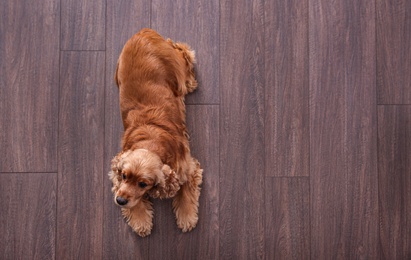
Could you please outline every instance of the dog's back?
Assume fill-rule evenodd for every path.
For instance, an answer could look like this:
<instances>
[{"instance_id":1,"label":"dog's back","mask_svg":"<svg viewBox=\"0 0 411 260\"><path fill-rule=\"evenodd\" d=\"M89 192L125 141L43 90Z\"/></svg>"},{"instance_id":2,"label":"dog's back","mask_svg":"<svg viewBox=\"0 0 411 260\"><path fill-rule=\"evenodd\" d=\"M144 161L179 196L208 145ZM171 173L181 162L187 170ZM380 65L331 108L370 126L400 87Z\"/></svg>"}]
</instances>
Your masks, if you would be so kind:
<instances>
[{"instance_id":1,"label":"dog's back","mask_svg":"<svg viewBox=\"0 0 411 260\"><path fill-rule=\"evenodd\" d=\"M174 43L170 40L165 40L155 31L151 29L142 29L139 33L135 34L125 45L119 58L115 76L115 80L121 91L133 90L126 96L137 95L137 99L142 101L152 100L144 95L154 94L158 98L158 94L171 93L175 96L183 96L189 92L193 91L197 84L195 80L193 71L194 53L187 44L179 43ZM150 88L149 90L144 88Z\"/></svg>"},{"instance_id":2,"label":"dog's back","mask_svg":"<svg viewBox=\"0 0 411 260\"><path fill-rule=\"evenodd\" d=\"M170 40L165 40L156 31L149 29L143 29L132 37L125 45L119 58L115 78L119 88L120 96L120 107L125 131L123 137L123 149L131 149L141 145L146 145L150 142L152 147L162 147L157 151L162 159L168 156L170 164L186 156L189 152L185 119L185 106L183 100L185 94L194 90L196 86L193 70L194 53L184 43L174 43ZM163 145L152 144L162 141ZM155 138L153 141L146 140Z\"/></svg>"},{"instance_id":3,"label":"dog's back","mask_svg":"<svg viewBox=\"0 0 411 260\"><path fill-rule=\"evenodd\" d=\"M120 95L120 107L125 128L127 113L131 110L143 105L158 106L170 101L174 98L182 98L188 93L193 91L198 86L193 73L194 52L190 50L190 47L183 43L174 43L170 40L165 40L155 31L151 29L142 29L139 33L135 34L125 45L119 58L115 75L115 81L119 87Z\"/></svg>"}]
</instances>

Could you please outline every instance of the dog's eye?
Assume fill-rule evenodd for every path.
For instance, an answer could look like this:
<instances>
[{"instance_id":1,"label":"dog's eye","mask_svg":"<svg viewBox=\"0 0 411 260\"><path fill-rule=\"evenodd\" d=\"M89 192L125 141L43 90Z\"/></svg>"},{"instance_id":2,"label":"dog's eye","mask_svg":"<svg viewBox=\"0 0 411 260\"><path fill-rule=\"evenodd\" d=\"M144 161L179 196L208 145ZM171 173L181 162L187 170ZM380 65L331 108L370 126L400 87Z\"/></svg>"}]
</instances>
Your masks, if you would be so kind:
<instances>
[{"instance_id":1,"label":"dog's eye","mask_svg":"<svg viewBox=\"0 0 411 260\"><path fill-rule=\"evenodd\" d=\"M144 182L139 182L138 184L140 188L144 188L148 185Z\"/></svg>"},{"instance_id":2,"label":"dog's eye","mask_svg":"<svg viewBox=\"0 0 411 260\"><path fill-rule=\"evenodd\" d=\"M126 178L126 175L124 173L121 175L123 180L127 179Z\"/></svg>"}]
</instances>

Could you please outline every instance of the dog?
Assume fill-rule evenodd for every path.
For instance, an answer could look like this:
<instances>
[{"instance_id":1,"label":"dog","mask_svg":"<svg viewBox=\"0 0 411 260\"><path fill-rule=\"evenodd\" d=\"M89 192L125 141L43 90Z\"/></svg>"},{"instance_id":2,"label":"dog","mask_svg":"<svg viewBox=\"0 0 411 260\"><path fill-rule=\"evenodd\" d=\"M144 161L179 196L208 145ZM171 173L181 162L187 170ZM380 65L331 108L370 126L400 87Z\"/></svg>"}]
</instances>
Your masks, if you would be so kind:
<instances>
[{"instance_id":1,"label":"dog","mask_svg":"<svg viewBox=\"0 0 411 260\"><path fill-rule=\"evenodd\" d=\"M127 41L119 57L115 74L115 81L119 90L120 107L124 130L122 138L122 150L112 160L109 176L113 184L112 190L115 203L120 206L123 215L129 225L139 236L144 237L150 234L153 226L153 210L152 203L148 198L173 198L172 204L176 219L177 225L183 232L191 231L197 225L200 190L200 186L202 182L202 170L198 161L191 156L186 125L186 114L184 100L185 95L195 90L197 86L194 71L195 54L187 44L165 39L152 29L143 29Z\"/></svg>"}]
</instances>

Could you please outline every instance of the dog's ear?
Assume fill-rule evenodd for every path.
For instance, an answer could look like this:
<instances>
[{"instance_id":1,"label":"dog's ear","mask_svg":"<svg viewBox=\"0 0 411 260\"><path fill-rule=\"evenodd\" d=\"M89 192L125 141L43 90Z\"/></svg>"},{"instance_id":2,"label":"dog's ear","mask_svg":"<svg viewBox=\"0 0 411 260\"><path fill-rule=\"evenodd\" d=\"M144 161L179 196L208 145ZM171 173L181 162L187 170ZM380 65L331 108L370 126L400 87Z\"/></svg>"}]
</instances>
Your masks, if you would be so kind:
<instances>
[{"instance_id":1,"label":"dog's ear","mask_svg":"<svg viewBox=\"0 0 411 260\"><path fill-rule=\"evenodd\" d=\"M111 170L108 175L113 184L112 191L114 194L119 188L120 181L119 179L118 170L118 166L122 152L121 152L114 157L111 162Z\"/></svg>"},{"instance_id":2,"label":"dog's ear","mask_svg":"<svg viewBox=\"0 0 411 260\"><path fill-rule=\"evenodd\" d=\"M123 151L119 153L112 159L111 163L111 167L112 171L116 171L115 172L119 170L120 165L119 165L122 158L128 154L128 152L125 152Z\"/></svg>"},{"instance_id":3,"label":"dog's ear","mask_svg":"<svg viewBox=\"0 0 411 260\"><path fill-rule=\"evenodd\" d=\"M160 199L173 197L176 195L180 188L180 183L175 171L171 169L168 165L164 164L162 168L162 176L158 177L157 183L156 184L153 188L149 190L149 195L154 198L160 198Z\"/></svg>"},{"instance_id":4,"label":"dog's ear","mask_svg":"<svg viewBox=\"0 0 411 260\"><path fill-rule=\"evenodd\" d=\"M113 184L112 191L115 192L118 190L120 182L120 176L118 172L121 171L120 167L121 167L120 163L122 159L123 158L128 154L129 154L130 151L126 151L128 152L121 152L119 153L112 159L111 164L111 170L108 175Z\"/></svg>"}]
</instances>

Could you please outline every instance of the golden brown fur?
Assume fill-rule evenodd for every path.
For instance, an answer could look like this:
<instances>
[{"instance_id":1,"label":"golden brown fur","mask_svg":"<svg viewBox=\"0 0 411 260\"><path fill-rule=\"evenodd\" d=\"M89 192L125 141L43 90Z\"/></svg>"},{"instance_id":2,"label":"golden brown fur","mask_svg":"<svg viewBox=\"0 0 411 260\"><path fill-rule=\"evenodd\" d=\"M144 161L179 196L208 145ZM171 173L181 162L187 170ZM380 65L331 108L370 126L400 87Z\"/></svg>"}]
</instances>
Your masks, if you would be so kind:
<instances>
[{"instance_id":1,"label":"golden brown fur","mask_svg":"<svg viewBox=\"0 0 411 260\"><path fill-rule=\"evenodd\" d=\"M141 236L145 236L151 233L152 225L153 209L148 197L159 198L173 198L173 208L176 215L177 224L184 232L189 231L195 227L198 220L198 201L200 193L200 185L202 181L202 170L198 161L191 156L189 146L185 120L185 113L184 96L195 89L197 85L193 72L194 54L186 44L180 43L174 43L170 40L165 40L152 29L143 29L132 37L125 45L119 58L115 75L115 80L119 88L121 113L124 127L124 132L122 140L122 150L112 161L112 170L109 175L113 183L113 191L116 203L121 206L123 215L135 232Z\"/></svg>"}]
</instances>

